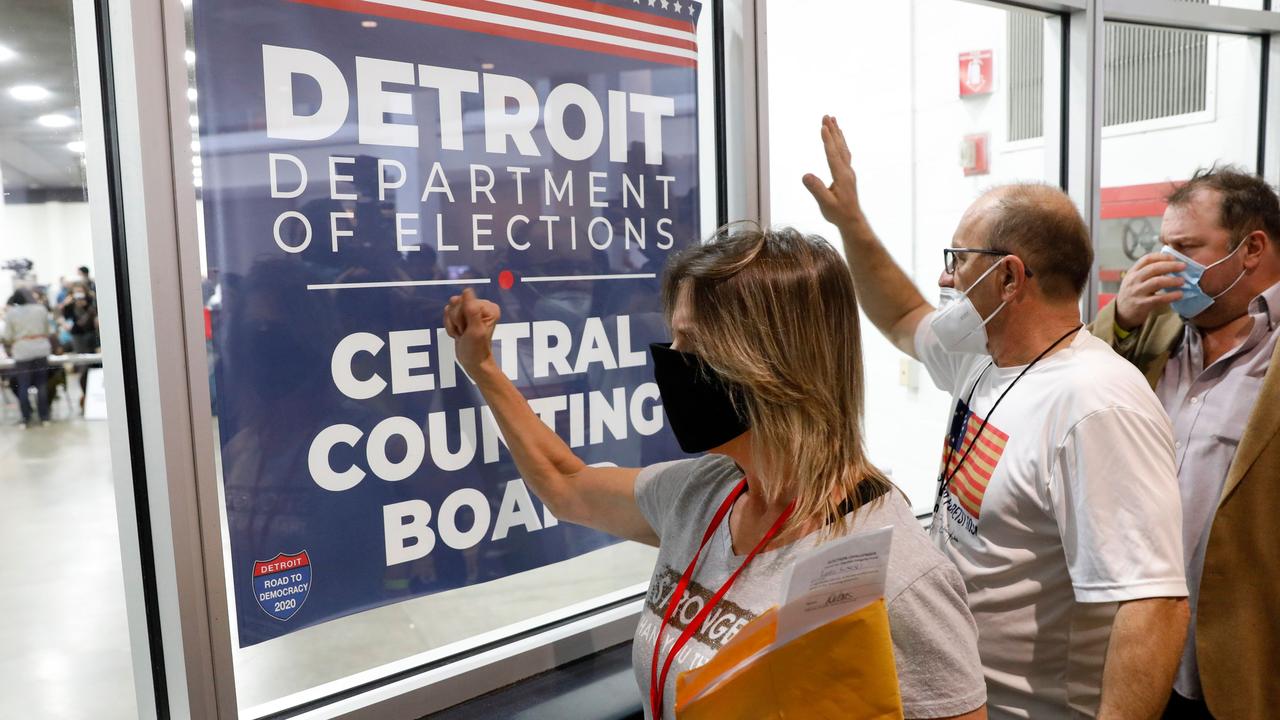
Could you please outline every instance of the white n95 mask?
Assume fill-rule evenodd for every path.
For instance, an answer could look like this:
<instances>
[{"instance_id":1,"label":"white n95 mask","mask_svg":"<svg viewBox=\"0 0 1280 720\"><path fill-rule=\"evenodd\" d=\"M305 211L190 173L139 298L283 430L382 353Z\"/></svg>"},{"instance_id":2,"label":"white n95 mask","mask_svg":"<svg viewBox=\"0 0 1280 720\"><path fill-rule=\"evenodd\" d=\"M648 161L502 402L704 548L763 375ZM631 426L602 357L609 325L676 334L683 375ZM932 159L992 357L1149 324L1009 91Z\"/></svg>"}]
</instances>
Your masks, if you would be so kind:
<instances>
[{"instance_id":1,"label":"white n95 mask","mask_svg":"<svg viewBox=\"0 0 1280 720\"><path fill-rule=\"evenodd\" d=\"M989 267L964 293L948 287L940 288L940 305L931 322L931 328L944 349L950 352L985 355L989 354L987 333L985 327L1008 303L1003 301L986 319L982 317L967 295L1002 263L1003 259Z\"/></svg>"}]
</instances>

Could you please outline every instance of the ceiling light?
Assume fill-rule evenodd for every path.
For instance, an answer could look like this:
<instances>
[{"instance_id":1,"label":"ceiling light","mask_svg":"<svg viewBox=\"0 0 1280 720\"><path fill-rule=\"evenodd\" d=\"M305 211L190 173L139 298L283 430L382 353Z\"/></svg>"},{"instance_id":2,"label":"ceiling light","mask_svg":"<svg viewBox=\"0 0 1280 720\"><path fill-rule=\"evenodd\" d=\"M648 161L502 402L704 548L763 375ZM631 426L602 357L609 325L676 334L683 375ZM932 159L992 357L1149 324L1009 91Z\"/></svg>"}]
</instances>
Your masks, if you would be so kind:
<instances>
[{"instance_id":1,"label":"ceiling light","mask_svg":"<svg viewBox=\"0 0 1280 720\"><path fill-rule=\"evenodd\" d=\"M76 153L85 153L86 149L85 142L82 140L67 142L66 147L69 151Z\"/></svg>"},{"instance_id":2,"label":"ceiling light","mask_svg":"<svg viewBox=\"0 0 1280 720\"><path fill-rule=\"evenodd\" d=\"M193 170L193 178L202 178L202 169L196 166Z\"/></svg>"},{"instance_id":3,"label":"ceiling light","mask_svg":"<svg viewBox=\"0 0 1280 720\"><path fill-rule=\"evenodd\" d=\"M200 153L200 142L197 140L191 140L191 149L193 153Z\"/></svg>"},{"instance_id":4,"label":"ceiling light","mask_svg":"<svg viewBox=\"0 0 1280 720\"><path fill-rule=\"evenodd\" d=\"M202 166L202 158L198 155L192 156L192 161L193 167L198 168Z\"/></svg>"},{"instance_id":5,"label":"ceiling light","mask_svg":"<svg viewBox=\"0 0 1280 720\"><path fill-rule=\"evenodd\" d=\"M194 50L189 49L185 51L184 55L187 65L194 65L196 57Z\"/></svg>"},{"instance_id":6,"label":"ceiling light","mask_svg":"<svg viewBox=\"0 0 1280 720\"><path fill-rule=\"evenodd\" d=\"M12 60L17 57L17 53L6 46L0 45L0 62L7 62Z\"/></svg>"},{"instance_id":7,"label":"ceiling light","mask_svg":"<svg viewBox=\"0 0 1280 720\"><path fill-rule=\"evenodd\" d=\"M37 102L42 101L50 97L51 93L46 89L40 86L34 85L18 85L10 88L9 93L14 99L25 102Z\"/></svg>"},{"instance_id":8,"label":"ceiling light","mask_svg":"<svg viewBox=\"0 0 1280 720\"><path fill-rule=\"evenodd\" d=\"M192 87L187 90L187 96L189 100L194 102L197 98L197 92L196 88Z\"/></svg>"},{"instance_id":9,"label":"ceiling light","mask_svg":"<svg viewBox=\"0 0 1280 720\"><path fill-rule=\"evenodd\" d=\"M44 127L53 128L65 128L74 125L74 120L66 115L60 114L46 114L37 118L37 122Z\"/></svg>"},{"instance_id":10,"label":"ceiling light","mask_svg":"<svg viewBox=\"0 0 1280 720\"><path fill-rule=\"evenodd\" d=\"M189 124L192 129L198 128L199 122L197 115L193 114L189 116Z\"/></svg>"},{"instance_id":11,"label":"ceiling light","mask_svg":"<svg viewBox=\"0 0 1280 720\"><path fill-rule=\"evenodd\" d=\"M370 20L365 20L361 22L361 26L365 28L376 28L378 24L376 21Z\"/></svg>"}]
</instances>

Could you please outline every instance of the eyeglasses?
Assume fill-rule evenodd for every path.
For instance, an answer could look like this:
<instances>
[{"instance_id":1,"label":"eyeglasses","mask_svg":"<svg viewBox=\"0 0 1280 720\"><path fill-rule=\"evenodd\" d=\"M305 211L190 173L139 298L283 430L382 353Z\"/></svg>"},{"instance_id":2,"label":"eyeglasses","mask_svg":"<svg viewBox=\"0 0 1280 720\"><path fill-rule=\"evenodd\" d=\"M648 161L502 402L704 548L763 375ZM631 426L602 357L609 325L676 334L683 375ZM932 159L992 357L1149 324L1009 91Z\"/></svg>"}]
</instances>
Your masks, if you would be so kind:
<instances>
[{"instance_id":1,"label":"eyeglasses","mask_svg":"<svg viewBox=\"0 0 1280 720\"><path fill-rule=\"evenodd\" d=\"M999 250L979 248L943 248L944 262L944 269L947 274L950 275L955 273L958 261L958 255L965 253L969 253L996 256L1017 256L1010 252ZM1024 264L1024 269L1027 277L1033 277L1031 269Z\"/></svg>"}]
</instances>

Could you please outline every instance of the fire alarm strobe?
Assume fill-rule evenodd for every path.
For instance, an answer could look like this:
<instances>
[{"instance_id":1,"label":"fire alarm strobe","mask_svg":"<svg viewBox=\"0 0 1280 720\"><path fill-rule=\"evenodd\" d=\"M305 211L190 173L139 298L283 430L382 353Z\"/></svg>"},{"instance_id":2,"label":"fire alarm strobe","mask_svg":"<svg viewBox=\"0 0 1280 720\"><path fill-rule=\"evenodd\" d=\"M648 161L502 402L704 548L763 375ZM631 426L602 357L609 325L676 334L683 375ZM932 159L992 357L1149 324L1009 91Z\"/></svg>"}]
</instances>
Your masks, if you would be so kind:
<instances>
[{"instance_id":1,"label":"fire alarm strobe","mask_svg":"<svg viewBox=\"0 0 1280 720\"><path fill-rule=\"evenodd\" d=\"M985 133L967 135L963 138L961 146L961 163L965 176L984 175L989 173L989 135Z\"/></svg>"}]
</instances>

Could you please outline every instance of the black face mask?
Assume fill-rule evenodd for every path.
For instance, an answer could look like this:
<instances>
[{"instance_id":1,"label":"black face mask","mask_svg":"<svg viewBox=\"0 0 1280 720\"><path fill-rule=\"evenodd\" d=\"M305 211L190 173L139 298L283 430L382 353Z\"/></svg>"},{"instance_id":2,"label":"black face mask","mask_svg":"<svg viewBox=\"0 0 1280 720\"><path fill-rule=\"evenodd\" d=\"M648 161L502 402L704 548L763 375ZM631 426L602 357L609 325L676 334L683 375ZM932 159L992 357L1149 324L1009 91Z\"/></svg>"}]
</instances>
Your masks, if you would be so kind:
<instances>
[{"instance_id":1,"label":"black face mask","mask_svg":"<svg viewBox=\"0 0 1280 720\"><path fill-rule=\"evenodd\" d=\"M688 453L699 453L720 446L746 432L750 426L748 421L740 416L734 405L734 397L741 398L741 390L728 382L696 355L672 350L670 344L650 344L650 349L654 362L654 372L666 415L681 449Z\"/></svg>"}]
</instances>

